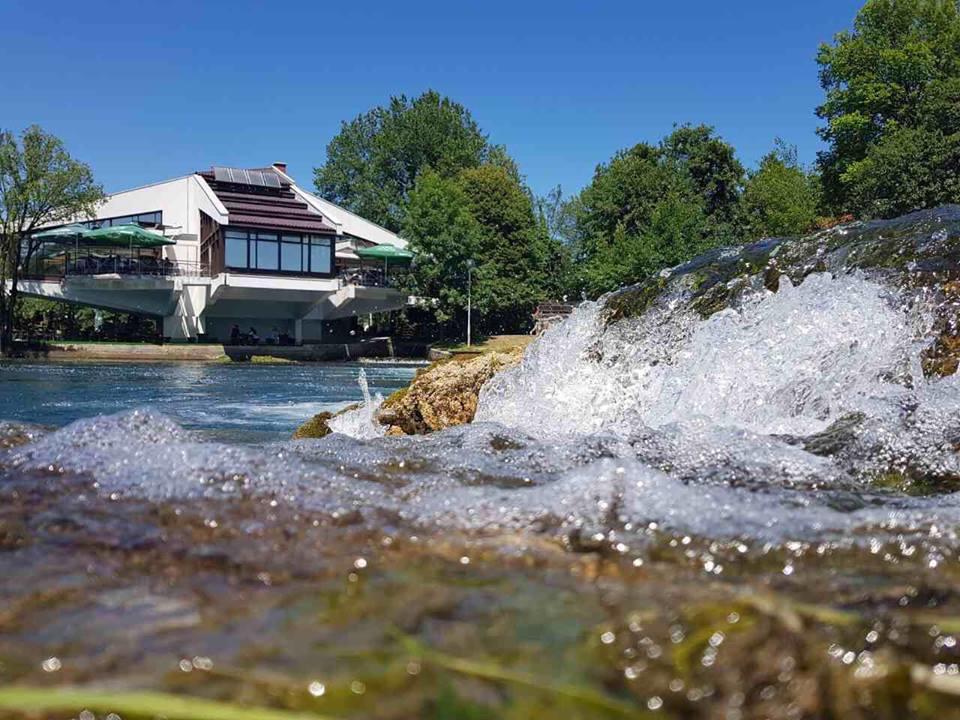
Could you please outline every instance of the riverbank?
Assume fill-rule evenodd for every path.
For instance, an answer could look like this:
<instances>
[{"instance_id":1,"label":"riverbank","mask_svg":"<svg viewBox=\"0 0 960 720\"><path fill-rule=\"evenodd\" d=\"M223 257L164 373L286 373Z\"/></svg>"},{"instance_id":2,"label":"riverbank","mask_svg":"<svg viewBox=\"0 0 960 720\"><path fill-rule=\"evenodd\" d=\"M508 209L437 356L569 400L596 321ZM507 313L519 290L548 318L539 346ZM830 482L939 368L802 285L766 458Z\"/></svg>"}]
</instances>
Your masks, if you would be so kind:
<instances>
[{"instance_id":1,"label":"riverbank","mask_svg":"<svg viewBox=\"0 0 960 720\"><path fill-rule=\"evenodd\" d=\"M430 349L426 343L396 342L389 338L374 338L358 342L319 344L298 346L201 344L189 343L174 343L166 344L65 341L23 351L21 357L32 360L77 361L186 362L339 362L369 358L376 359L426 359Z\"/></svg>"},{"instance_id":2,"label":"riverbank","mask_svg":"<svg viewBox=\"0 0 960 720\"><path fill-rule=\"evenodd\" d=\"M510 352L517 348L524 348L534 337L527 335L499 335L485 339L468 347L464 344L400 341L387 337L366 339L358 342L313 344L298 346L256 345L229 345L218 343L171 343L72 341L59 341L43 346L23 350L18 357L28 360L138 362L304 362L340 362L364 359L395 360L427 360L434 361L455 356L467 356L493 352Z\"/></svg>"}]
</instances>

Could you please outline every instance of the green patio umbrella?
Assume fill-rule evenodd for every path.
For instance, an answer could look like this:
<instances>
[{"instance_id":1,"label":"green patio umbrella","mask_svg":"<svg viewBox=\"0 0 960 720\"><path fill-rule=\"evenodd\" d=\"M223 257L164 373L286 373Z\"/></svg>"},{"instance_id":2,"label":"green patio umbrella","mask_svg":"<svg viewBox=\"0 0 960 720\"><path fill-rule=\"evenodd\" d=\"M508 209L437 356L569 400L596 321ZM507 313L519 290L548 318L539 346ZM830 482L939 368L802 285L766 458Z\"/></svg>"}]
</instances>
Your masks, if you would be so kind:
<instances>
[{"instance_id":1,"label":"green patio umbrella","mask_svg":"<svg viewBox=\"0 0 960 720\"><path fill-rule=\"evenodd\" d=\"M104 227L86 232L81 236L80 243L85 246L106 247L153 248L176 244L175 240L163 236L157 233L147 230L136 224L125 224L113 226Z\"/></svg>"},{"instance_id":2,"label":"green patio umbrella","mask_svg":"<svg viewBox=\"0 0 960 720\"><path fill-rule=\"evenodd\" d=\"M32 239L36 241L60 243L65 244L74 244L76 240L89 231L87 227L77 224L70 224L59 227L40 231L32 235Z\"/></svg>"},{"instance_id":3,"label":"green patio umbrella","mask_svg":"<svg viewBox=\"0 0 960 720\"><path fill-rule=\"evenodd\" d=\"M356 255L362 259L383 260L384 264L384 272L386 276L389 263L400 264L409 264L415 256L413 252L403 249L398 248L392 245L383 244L355 250Z\"/></svg>"},{"instance_id":4,"label":"green patio umbrella","mask_svg":"<svg viewBox=\"0 0 960 720\"><path fill-rule=\"evenodd\" d=\"M42 258L50 258L68 251L57 246L72 246L79 253L80 240L90 229L80 224L69 224L63 226L39 231L32 235L32 240L40 243L35 256Z\"/></svg>"}]
</instances>

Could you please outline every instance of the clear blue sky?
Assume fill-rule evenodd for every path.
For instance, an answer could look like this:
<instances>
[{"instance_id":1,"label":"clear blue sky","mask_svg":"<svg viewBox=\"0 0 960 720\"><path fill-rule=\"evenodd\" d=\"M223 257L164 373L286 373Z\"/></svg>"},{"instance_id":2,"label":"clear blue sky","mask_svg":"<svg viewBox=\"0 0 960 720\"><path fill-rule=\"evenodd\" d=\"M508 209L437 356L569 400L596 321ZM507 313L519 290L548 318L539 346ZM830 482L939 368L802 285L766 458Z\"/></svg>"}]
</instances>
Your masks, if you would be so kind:
<instances>
[{"instance_id":1,"label":"clear blue sky","mask_svg":"<svg viewBox=\"0 0 960 720\"><path fill-rule=\"evenodd\" d=\"M745 164L754 165L778 136L798 146L802 161L813 162L818 146L814 109L821 99L814 57L818 44L850 24L862 0L747 1L589 2L470 1L369 2L210 2L171 0L160 2L59 2L0 0L0 126L17 131L34 122L63 138L74 155L89 163L109 192L217 165L255 166L282 159L303 185L312 186L312 168L323 162L326 145L344 121L398 93L412 95L432 87L466 105L494 142L505 144L538 194L560 183L568 195L588 183L596 165L618 150L642 140L657 141L676 122L709 123L734 145Z\"/></svg>"}]
</instances>

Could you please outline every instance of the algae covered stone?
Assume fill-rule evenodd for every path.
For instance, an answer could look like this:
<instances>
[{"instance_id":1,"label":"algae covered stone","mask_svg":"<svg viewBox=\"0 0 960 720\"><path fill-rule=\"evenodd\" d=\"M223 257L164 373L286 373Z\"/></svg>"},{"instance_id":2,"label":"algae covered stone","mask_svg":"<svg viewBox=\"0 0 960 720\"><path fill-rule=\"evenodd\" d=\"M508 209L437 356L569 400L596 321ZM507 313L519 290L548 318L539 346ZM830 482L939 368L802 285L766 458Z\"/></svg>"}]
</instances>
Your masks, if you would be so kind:
<instances>
[{"instance_id":1,"label":"algae covered stone","mask_svg":"<svg viewBox=\"0 0 960 720\"><path fill-rule=\"evenodd\" d=\"M329 421L345 413L358 409L360 404L354 403L333 413L326 411L317 414L299 426L292 436L292 439L319 438L323 438L333 432L329 425Z\"/></svg>"},{"instance_id":2,"label":"algae covered stone","mask_svg":"<svg viewBox=\"0 0 960 720\"><path fill-rule=\"evenodd\" d=\"M315 415L297 428L291 439L319 438L323 438L332 432L329 426L328 422L334 417L333 413L324 411Z\"/></svg>"}]
</instances>

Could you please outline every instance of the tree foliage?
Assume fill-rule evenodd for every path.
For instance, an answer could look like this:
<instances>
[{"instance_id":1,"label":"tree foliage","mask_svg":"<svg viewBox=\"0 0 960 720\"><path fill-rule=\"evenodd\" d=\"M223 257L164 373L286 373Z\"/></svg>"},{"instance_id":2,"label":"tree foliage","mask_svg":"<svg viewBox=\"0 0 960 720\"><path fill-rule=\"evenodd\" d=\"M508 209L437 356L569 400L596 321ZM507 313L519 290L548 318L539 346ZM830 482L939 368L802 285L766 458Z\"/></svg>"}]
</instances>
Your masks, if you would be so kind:
<instances>
[{"instance_id":1,"label":"tree foliage","mask_svg":"<svg viewBox=\"0 0 960 720\"><path fill-rule=\"evenodd\" d=\"M378 106L343 124L339 133L328 145L325 165L315 169L315 186L321 195L393 231L399 231L403 224L408 198L420 174L429 168L443 177L453 177L462 169L477 166L487 160L510 167L516 172L516 166L501 148L492 147L466 108L432 90L412 100L403 95L391 98L386 107Z\"/></svg>"},{"instance_id":2,"label":"tree foliage","mask_svg":"<svg viewBox=\"0 0 960 720\"><path fill-rule=\"evenodd\" d=\"M104 196L101 186L96 183L88 166L72 158L60 140L37 126L30 126L18 137L6 130L0 131L0 348L5 352L10 348L21 272L36 248L30 236L40 227L92 216Z\"/></svg>"},{"instance_id":3,"label":"tree foliage","mask_svg":"<svg viewBox=\"0 0 960 720\"><path fill-rule=\"evenodd\" d=\"M476 263L472 273L472 298L478 332L505 332L522 330L529 322L530 313L536 303L559 290L557 278L563 272L562 247L547 234L545 227L537 218L531 196L509 169L499 164L487 163L477 167L464 169L455 177L447 178L432 170L424 172L411 192L403 232L419 256L413 276L416 294L435 299L437 318L451 328L462 327L467 300L468 284L467 262Z\"/></svg>"},{"instance_id":4,"label":"tree foliage","mask_svg":"<svg viewBox=\"0 0 960 720\"><path fill-rule=\"evenodd\" d=\"M677 128L657 146L641 143L618 153L607 163L598 166L592 182L570 203L569 211L574 218L576 246L580 263L580 282L587 293L594 296L630 282L636 282L664 267L684 261L710 247L736 241L736 220L744 172L731 146L715 135L710 127L684 125Z\"/></svg>"},{"instance_id":5,"label":"tree foliage","mask_svg":"<svg viewBox=\"0 0 960 720\"><path fill-rule=\"evenodd\" d=\"M762 159L758 168L748 174L742 198L742 218L744 239L755 239L766 236L783 236L800 235L814 227L818 218L819 198L819 177L805 171L798 161L796 148L787 145L778 138L775 148Z\"/></svg>"},{"instance_id":6,"label":"tree foliage","mask_svg":"<svg viewBox=\"0 0 960 720\"><path fill-rule=\"evenodd\" d=\"M433 318L453 333L464 327L467 298L467 262L475 263L472 280L475 323L480 333L525 329L530 320L530 311L539 300L558 296L565 288L570 264L562 243L550 235L550 230L516 164L503 147L491 144L465 107L431 90L412 100L402 96L392 98L386 107L377 107L345 124L328 146L326 163L315 170L315 183L319 193L408 238L419 255L410 278L410 291L431 301Z\"/></svg>"},{"instance_id":7,"label":"tree foliage","mask_svg":"<svg viewBox=\"0 0 960 720\"><path fill-rule=\"evenodd\" d=\"M827 123L818 131L829 146L819 157L826 198L834 209L866 216L889 216L930 205L960 200L957 178L960 140L960 7L955 0L868 0L855 19L853 30L838 33L834 43L821 46L817 59L826 99L816 112ZM902 173L902 185L895 180Z\"/></svg>"}]
</instances>

